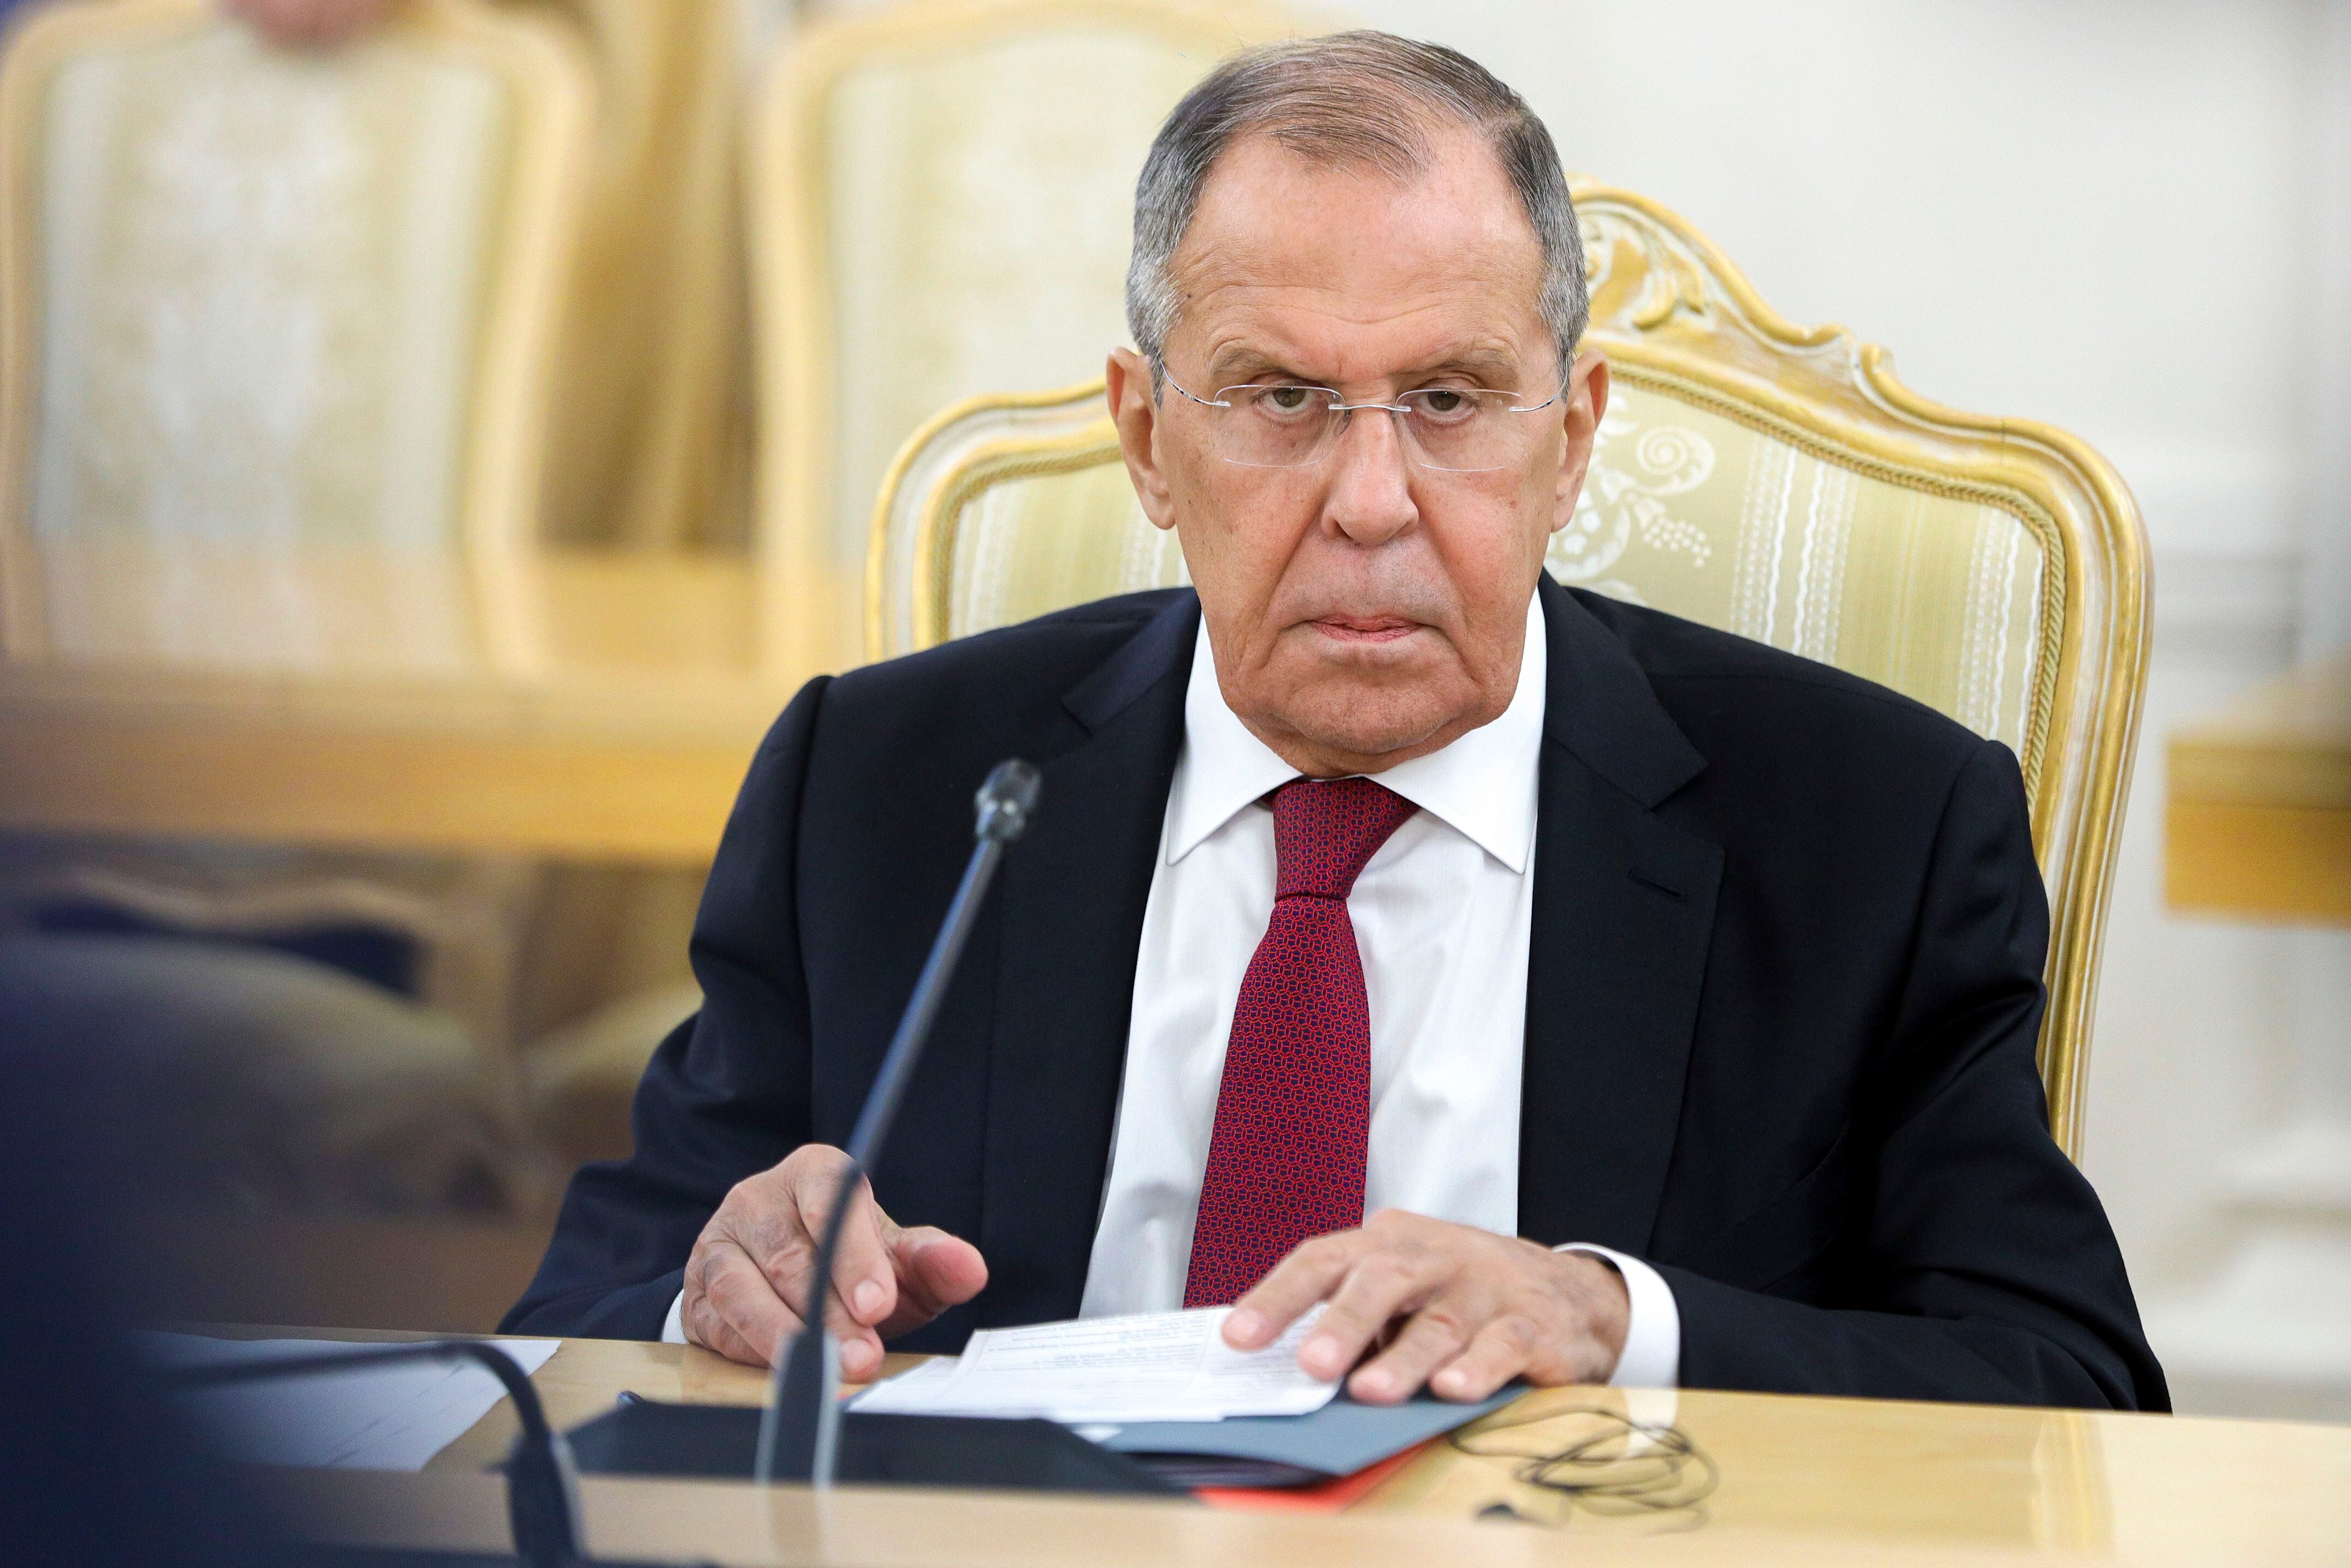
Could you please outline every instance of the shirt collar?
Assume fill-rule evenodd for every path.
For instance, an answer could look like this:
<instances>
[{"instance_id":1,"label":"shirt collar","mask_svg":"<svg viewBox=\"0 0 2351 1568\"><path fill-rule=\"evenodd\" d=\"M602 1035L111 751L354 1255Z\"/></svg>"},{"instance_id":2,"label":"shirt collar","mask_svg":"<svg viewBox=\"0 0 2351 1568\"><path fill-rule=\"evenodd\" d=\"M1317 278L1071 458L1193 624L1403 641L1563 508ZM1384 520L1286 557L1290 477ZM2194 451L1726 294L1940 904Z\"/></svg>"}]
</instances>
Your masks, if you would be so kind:
<instances>
[{"instance_id":1,"label":"shirt collar","mask_svg":"<svg viewBox=\"0 0 2351 1568\"><path fill-rule=\"evenodd\" d=\"M1520 670L1515 693L1503 715L1434 752L1378 774L1378 781L1450 826L1517 873L1524 873L1532 845L1548 668L1546 629L1539 595L1531 595ZM1165 859L1175 864L1247 807L1296 776L1296 771L1248 729L1224 701L1206 624L1197 634L1186 699L1185 746L1171 788Z\"/></svg>"}]
</instances>

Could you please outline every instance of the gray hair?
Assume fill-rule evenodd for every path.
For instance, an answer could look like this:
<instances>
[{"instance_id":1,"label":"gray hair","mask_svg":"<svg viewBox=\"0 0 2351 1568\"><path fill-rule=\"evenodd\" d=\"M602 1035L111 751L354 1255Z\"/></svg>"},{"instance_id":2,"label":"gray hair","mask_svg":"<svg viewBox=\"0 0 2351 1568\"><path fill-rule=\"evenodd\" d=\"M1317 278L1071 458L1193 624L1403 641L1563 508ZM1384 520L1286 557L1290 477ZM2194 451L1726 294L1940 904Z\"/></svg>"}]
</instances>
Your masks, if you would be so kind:
<instances>
[{"instance_id":1,"label":"gray hair","mask_svg":"<svg viewBox=\"0 0 2351 1568\"><path fill-rule=\"evenodd\" d=\"M1138 180L1126 299L1129 328L1158 382L1180 300L1169 269L1215 162L1238 138L1264 134L1305 159L1332 165L1370 165L1404 179L1425 169L1430 157L1427 131L1450 121L1481 131L1519 195L1540 244L1545 267L1539 309L1555 341L1562 381L1587 323L1588 308L1583 243L1560 161L1547 129L1516 92L1474 61L1452 49L1368 29L1262 46L1229 58L1186 95L1161 127Z\"/></svg>"}]
</instances>

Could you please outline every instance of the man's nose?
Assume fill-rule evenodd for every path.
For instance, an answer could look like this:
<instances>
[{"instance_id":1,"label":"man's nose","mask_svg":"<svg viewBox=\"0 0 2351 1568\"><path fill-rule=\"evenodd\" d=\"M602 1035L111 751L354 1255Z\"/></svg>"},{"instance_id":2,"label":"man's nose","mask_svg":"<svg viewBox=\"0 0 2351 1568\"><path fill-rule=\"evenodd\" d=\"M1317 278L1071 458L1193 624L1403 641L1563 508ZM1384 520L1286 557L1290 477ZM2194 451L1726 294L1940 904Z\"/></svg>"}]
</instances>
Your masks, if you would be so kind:
<instances>
[{"instance_id":1,"label":"man's nose","mask_svg":"<svg viewBox=\"0 0 2351 1568\"><path fill-rule=\"evenodd\" d=\"M1398 416L1374 407L1353 411L1341 433L1332 456L1333 473L1325 511L1327 519L1358 545L1375 546L1394 538L1416 522L1418 511L1411 494L1408 462Z\"/></svg>"}]
</instances>

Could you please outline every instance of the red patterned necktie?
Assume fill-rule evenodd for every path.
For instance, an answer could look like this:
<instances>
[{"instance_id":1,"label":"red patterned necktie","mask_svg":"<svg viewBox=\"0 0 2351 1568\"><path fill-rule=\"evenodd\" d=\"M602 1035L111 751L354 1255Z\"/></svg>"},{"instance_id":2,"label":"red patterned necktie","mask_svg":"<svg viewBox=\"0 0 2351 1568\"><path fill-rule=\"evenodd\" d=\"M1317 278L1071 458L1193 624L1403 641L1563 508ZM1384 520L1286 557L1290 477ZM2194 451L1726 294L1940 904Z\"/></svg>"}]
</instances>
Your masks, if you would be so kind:
<instances>
[{"instance_id":1,"label":"red patterned necktie","mask_svg":"<svg viewBox=\"0 0 2351 1568\"><path fill-rule=\"evenodd\" d=\"M1254 1285L1301 1240L1363 1223L1369 1094L1368 1012L1362 960L1346 904L1355 880L1373 854L1417 808L1375 782L1359 778L1325 782L1299 779L1273 791L1278 892L1267 930L1246 971L1236 1007L1199 1204L1185 1296L1186 1307L1228 1304Z\"/></svg>"}]
</instances>

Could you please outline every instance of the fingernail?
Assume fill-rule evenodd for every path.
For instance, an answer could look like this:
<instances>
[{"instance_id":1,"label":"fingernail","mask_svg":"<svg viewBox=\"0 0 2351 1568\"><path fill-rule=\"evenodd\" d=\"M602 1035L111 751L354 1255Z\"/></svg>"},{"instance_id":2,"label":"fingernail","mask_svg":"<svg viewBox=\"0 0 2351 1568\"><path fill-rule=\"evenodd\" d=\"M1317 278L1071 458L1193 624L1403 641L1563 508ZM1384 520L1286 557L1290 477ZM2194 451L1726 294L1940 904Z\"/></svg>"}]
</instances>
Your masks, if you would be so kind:
<instances>
[{"instance_id":1,"label":"fingernail","mask_svg":"<svg viewBox=\"0 0 2351 1568\"><path fill-rule=\"evenodd\" d=\"M1466 1392L1468 1385L1466 1374L1458 1369L1448 1368L1437 1374L1432 1381L1441 1393L1458 1395Z\"/></svg>"},{"instance_id":2,"label":"fingernail","mask_svg":"<svg viewBox=\"0 0 2351 1568\"><path fill-rule=\"evenodd\" d=\"M1384 1370L1373 1369L1360 1375L1359 1381L1364 1393L1374 1396L1385 1396L1394 1391L1395 1380L1392 1375Z\"/></svg>"},{"instance_id":3,"label":"fingernail","mask_svg":"<svg viewBox=\"0 0 2351 1568\"><path fill-rule=\"evenodd\" d=\"M885 1294L880 1284L870 1280L857 1286L852 1298L855 1312L863 1317L869 1317L881 1309Z\"/></svg>"},{"instance_id":4,"label":"fingernail","mask_svg":"<svg viewBox=\"0 0 2351 1568\"><path fill-rule=\"evenodd\" d=\"M1302 1349L1301 1358L1311 1369L1320 1369L1327 1375L1334 1375L1343 1366L1343 1354L1337 1341L1330 1336L1319 1336L1310 1340Z\"/></svg>"},{"instance_id":5,"label":"fingernail","mask_svg":"<svg viewBox=\"0 0 2351 1568\"><path fill-rule=\"evenodd\" d=\"M1253 1343L1263 1334L1266 1325L1264 1316L1254 1309L1236 1309L1228 1319L1224 1333L1228 1341L1242 1343Z\"/></svg>"}]
</instances>

